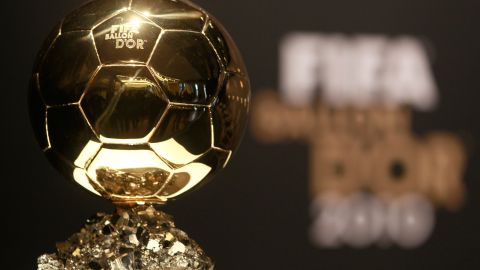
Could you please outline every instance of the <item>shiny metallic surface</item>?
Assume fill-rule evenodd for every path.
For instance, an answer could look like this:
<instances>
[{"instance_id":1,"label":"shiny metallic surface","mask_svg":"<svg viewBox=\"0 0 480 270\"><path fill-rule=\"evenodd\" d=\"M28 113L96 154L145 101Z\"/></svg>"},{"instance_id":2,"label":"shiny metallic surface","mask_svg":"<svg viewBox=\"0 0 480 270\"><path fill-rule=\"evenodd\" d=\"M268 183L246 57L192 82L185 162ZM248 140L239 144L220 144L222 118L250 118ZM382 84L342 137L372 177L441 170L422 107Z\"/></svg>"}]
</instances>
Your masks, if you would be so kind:
<instances>
[{"instance_id":1,"label":"shiny metallic surface","mask_svg":"<svg viewBox=\"0 0 480 270\"><path fill-rule=\"evenodd\" d=\"M138 206L130 208L117 210L116 214L110 215L100 213L88 219L85 225L80 232L74 234L66 241L57 244L56 252L51 254L45 254L38 258L38 270L63 270L98 269L118 270L137 269L204 270L213 270L214 264L197 243L183 231L176 227L172 217L150 206Z\"/></svg>"},{"instance_id":2,"label":"shiny metallic surface","mask_svg":"<svg viewBox=\"0 0 480 270\"><path fill-rule=\"evenodd\" d=\"M226 166L242 138L250 103L250 86L248 76L239 52L231 38L221 25L206 12L187 1L161 0L96 0L86 4L70 14L52 31L38 55L30 85L30 113L37 140L51 162L60 172L92 192L122 204L143 203L163 203L188 191L209 179L219 170Z\"/></svg>"}]
</instances>

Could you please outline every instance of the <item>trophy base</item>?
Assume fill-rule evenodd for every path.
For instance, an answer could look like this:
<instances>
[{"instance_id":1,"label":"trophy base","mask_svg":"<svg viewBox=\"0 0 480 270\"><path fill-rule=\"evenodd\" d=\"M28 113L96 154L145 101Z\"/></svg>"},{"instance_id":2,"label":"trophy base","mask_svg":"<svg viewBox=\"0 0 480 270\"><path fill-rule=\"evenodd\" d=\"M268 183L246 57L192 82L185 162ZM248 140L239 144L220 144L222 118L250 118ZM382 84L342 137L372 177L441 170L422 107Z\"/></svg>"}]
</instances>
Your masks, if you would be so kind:
<instances>
[{"instance_id":1,"label":"trophy base","mask_svg":"<svg viewBox=\"0 0 480 270\"><path fill-rule=\"evenodd\" d=\"M65 242L57 244L57 253L41 255L38 260L38 270L169 270L213 270L214 266L211 260L194 240L190 239L186 233L176 228L170 216L150 206L138 206L128 209L118 209L114 215L99 214L87 220L85 227Z\"/></svg>"}]
</instances>

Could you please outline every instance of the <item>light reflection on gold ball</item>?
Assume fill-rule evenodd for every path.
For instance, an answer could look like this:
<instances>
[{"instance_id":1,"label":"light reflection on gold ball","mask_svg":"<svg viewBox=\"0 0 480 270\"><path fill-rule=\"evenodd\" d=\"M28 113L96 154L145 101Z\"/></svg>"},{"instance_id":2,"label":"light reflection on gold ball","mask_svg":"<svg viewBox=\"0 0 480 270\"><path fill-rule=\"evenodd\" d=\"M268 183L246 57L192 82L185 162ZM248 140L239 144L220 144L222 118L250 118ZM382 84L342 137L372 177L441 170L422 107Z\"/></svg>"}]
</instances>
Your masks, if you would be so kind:
<instances>
[{"instance_id":1,"label":"light reflection on gold ball","mask_svg":"<svg viewBox=\"0 0 480 270\"><path fill-rule=\"evenodd\" d=\"M201 9L188 2L169 0L96 0L86 4L66 17L47 39L37 58L29 92L31 119L39 143L55 168L90 191L108 198L117 203L163 203L190 190L211 177L228 163L243 134L250 101L250 85L244 65L238 50L229 35L217 21Z\"/></svg>"}]
</instances>

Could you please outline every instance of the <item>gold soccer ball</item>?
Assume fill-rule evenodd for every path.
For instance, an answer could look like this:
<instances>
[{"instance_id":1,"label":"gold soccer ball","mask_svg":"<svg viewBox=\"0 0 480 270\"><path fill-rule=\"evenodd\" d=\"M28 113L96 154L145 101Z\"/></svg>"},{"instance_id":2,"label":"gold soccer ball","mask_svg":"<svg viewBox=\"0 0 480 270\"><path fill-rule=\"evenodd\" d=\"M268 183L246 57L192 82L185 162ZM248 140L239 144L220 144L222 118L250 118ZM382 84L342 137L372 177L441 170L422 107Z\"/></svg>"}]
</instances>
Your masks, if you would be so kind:
<instances>
[{"instance_id":1,"label":"gold soccer ball","mask_svg":"<svg viewBox=\"0 0 480 270\"><path fill-rule=\"evenodd\" d=\"M85 188L116 203L163 203L188 191L204 182L227 164L238 145L244 132L250 99L249 79L239 52L229 35L219 23L206 12L187 1L171 0L96 0L86 4L64 18L47 39L37 58L29 92L31 118L39 144L56 169Z\"/></svg>"}]
</instances>

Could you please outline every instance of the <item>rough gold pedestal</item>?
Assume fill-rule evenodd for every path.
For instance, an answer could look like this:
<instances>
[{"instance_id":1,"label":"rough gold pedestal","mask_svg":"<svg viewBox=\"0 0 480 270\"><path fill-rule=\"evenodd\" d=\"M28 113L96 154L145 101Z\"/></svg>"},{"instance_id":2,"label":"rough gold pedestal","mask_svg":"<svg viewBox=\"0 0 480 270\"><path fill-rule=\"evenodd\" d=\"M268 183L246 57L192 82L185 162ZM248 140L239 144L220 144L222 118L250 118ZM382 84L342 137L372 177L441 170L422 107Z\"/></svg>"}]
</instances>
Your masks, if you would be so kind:
<instances>
[{"instance_id":1,"label":"rough gold pedestal","mask_svg":"<svg viewBox=\"0 0 480 270\"><path fill-rule=\"evenodd\" d=\"M64 270L68 269L77 270L91 269L96 270L104 269L121 270L139 269L152 270L164 269L187 270L213 270L213 264L211 260L194 240L190 239L186 233L176 228L170 216L150 206L139 206L128 209L118 209L114 215L99 214L87 220L85 227L65 242L57 244L57 253L40 256L38 260L38 270Z\"/></svg>"}]
</instances>

